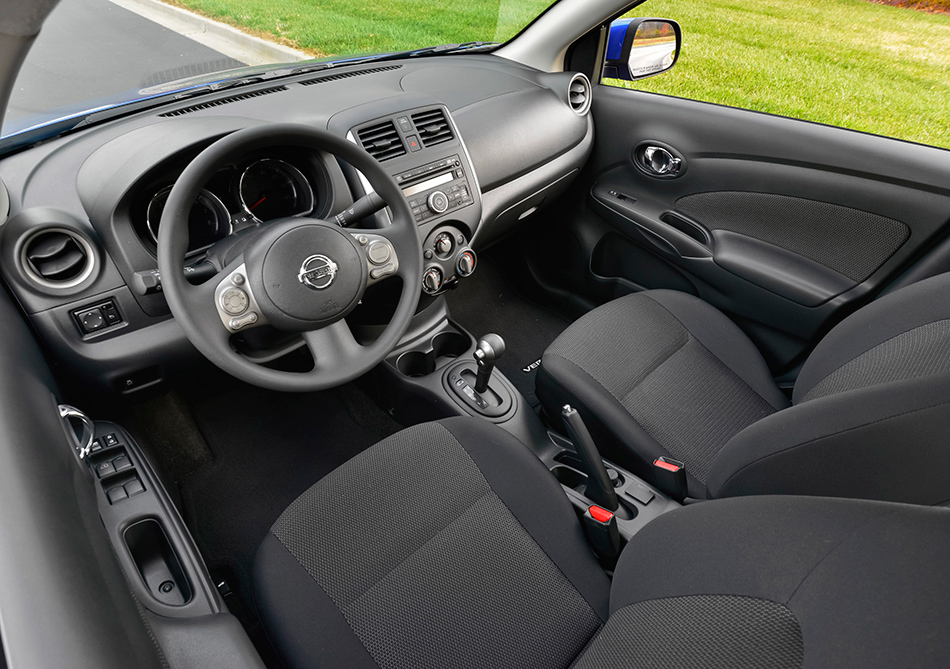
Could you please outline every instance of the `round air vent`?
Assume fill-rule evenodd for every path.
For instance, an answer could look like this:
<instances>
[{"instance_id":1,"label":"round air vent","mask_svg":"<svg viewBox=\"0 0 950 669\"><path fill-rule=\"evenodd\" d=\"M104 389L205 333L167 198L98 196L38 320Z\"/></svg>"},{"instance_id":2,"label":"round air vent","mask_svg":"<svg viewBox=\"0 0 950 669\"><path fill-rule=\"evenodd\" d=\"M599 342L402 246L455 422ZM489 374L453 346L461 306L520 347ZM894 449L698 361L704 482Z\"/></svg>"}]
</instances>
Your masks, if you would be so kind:
<instances>
[{"instance_id":1,"label":"round air vent","mask_svg":"<svg viewBox=\"0 0 950 669\"><path fill-rule=\"evenodd\" d=\"M77 233L63 228L46 228L31 235L22 246L21 263L23 270L30 279L43 287L59 289L69 288L79 285L92 274L95 264L95 255L88 241Z\"/></svg>"},{"instance_id":2,"label":"round air vent","mask_svg":"<svg viewBox=\"0 0 950 669\"><path fill-rule=\"evenodd\" d=\"M569 87L568 100L571 107L578 115L582 116L587 114L590 108L591 102L591 85L589 80L584 74L578 73L572 77Z\"/></svg>"}]
</instances>

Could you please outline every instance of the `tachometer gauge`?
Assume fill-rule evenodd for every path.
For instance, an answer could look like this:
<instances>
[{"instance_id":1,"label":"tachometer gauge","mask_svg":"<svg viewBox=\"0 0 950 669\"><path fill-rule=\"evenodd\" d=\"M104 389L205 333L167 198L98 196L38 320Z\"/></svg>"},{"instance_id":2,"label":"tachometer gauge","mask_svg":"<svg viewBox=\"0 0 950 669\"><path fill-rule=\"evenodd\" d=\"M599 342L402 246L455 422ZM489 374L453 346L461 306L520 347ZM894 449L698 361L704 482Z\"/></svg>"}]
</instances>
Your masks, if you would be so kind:
<instances>
[{"instance_id":1,"label":"tachometer gauge","mask_svg":"<svg viewBox=\"0 0 950 669\"><path fill-rule=\"evenodd\" d=\"M232 231L229 213L219 198L209 191L202 189L189 213L189 240L188 253L193 253L203 249L228 236ZM146 217L147 228L154 241L158 243L158 232L162 214L172 186L166 186L154 195L148 205Z\"/></svg>"},{"instance_id":2,"label":"tachometer gauge","mask_svg":"<svg viewBox=\"0 0 950 669\"><path fill-rule=\"evenodd\" d=\"M275 159L262 159L251 164L243 172L239 181L239 199L245 211L260 222L276 219L309 214L314 208L314 194L309 182L297 168L281 160Z\"/></svg>"}]
</instances>

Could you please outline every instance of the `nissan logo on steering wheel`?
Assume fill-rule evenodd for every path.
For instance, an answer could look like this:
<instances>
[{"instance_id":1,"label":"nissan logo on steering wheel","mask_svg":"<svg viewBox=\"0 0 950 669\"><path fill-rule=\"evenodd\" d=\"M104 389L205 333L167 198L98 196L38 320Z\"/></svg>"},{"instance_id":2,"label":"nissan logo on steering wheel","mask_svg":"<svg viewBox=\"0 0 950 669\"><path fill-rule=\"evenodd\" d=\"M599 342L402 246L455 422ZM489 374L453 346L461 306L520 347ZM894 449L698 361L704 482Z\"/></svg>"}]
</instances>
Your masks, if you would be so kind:
<instances>
[{"instance_id":1,"label":"nissan logo on steering wheel","mask_svg":"<svg viewBox=\"0 0 950 669\"><path fill-rule=\"evenodd\" d=\"M339 268L337 264L327 256L320 254L316 254L310 256L305 259L300 268L298 275L298 279L301 283L314 290L321 290L330 286L335 278Z\"/></svg>"}]
</instances>

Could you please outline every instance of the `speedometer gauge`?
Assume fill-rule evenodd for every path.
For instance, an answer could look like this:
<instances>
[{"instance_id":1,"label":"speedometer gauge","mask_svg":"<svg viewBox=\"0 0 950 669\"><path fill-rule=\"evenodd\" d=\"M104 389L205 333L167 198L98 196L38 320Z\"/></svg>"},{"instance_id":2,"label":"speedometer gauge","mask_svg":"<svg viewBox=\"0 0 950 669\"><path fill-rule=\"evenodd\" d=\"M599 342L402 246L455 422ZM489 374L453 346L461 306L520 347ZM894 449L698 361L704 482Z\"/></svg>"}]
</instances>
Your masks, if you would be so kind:
<instances>
[{"instance_id":1,"label":"speedometer gauge","mask_svg":"<svg viewBox=\"0 0 950 669\"><path fill-rule=\"evenodd\" d=\"M314 208L314 195L310 184L297 168L281 160L275 159L262 159L249 165L241 175L239 183L239 198L242 206L252 217L261 222L276 219L309 214Z\"/></svg>"},{"instance_id":2,"label":"speedometer gauge","mask_svg":"<svg viewBox=\"0 0 950 669\"><path fill-rule=\"evenodd\" d=\"M229 213L221 201L209 191L202 189L199 194L189 213L188 227L189 241L188 252L192 253L207 247L231 234L232 230ZM154 195L148 205L146 217L147 228L153 240L158 243L158 232L162 214L172 186L166 186Z\"/></svg>"}]
</instances>

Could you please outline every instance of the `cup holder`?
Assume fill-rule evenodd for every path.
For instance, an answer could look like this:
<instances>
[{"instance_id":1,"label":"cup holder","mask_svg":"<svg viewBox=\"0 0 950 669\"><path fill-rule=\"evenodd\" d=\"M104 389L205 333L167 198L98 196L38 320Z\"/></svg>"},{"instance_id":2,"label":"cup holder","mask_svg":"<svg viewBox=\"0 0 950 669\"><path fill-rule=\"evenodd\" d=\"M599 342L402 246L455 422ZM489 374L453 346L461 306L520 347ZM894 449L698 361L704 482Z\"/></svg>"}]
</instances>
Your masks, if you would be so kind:
<instances>
[{"instance_id":1,"label":"cup holder","mask_svg":"<svg viewBox=\"0 0 950 669\"><path fill-rule=\"evenodd\" d=\"M431 348L427 350L416 350L408 351L399 356L396 362L396 367L403 375L411 377L420 377L428 375L446 363L464 354L469 348L471 344L468 336L455 331L447 331L435 335L431 341Z\"/></svg>"},{"instance_id":2,"label":"cup holder","mask_svg":"<svg viewBox=\"0 0 950 669\"><path fill-rule=\"evenodd\" d=\"M584 474L570 467L558 465L551 470L558 482L565 486L578 492L583 493L586 488L587 482L587 476Z\"/></svg>"}]
</instances>

